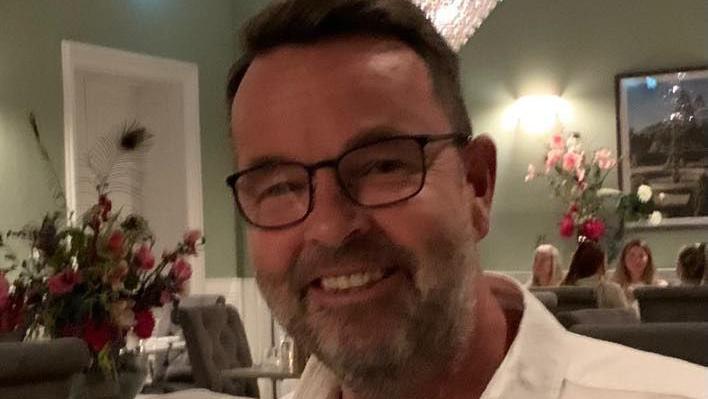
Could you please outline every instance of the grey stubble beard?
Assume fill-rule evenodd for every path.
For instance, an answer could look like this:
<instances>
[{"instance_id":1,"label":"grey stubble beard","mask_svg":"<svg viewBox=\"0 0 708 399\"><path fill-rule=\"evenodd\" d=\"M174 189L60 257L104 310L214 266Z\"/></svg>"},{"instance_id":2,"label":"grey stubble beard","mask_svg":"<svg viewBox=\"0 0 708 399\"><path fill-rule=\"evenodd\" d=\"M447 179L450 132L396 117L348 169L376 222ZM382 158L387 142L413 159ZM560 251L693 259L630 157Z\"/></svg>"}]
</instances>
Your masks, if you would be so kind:
<instances>
[{"instance_id":1,"label":"grey stubble beard","mask_svg":"<svg viewBox=\"0 0 708 399\"><path fill-rule=\"evenodd\" d=\"M305 352L314 354L350 389L361 399L390 399L402 397L410 387L410 378L432 378L456 365L474 330L474 277L478 271L471 267L474 250L439 238L429 243L429 253L434 255L427 265L420 265L410 251L394 244L384 237L377 236L364 238L334 252L326 250L300 256L293 266L289 268L285 279L257 272L257 282L276 318ZM414 271L412 295L406 295L394 303L385 304L393 309L386 309L398 318L391 322L388 340L385 344L372 344L362 333L366 331L366 317L373 311L370 306L353 306L345 311L314 308L302 294L295 289L300 278L297 274L319 262L333 263L344 259L371 262L380 259L402 265Z\"/></svg>"}]
</instances>

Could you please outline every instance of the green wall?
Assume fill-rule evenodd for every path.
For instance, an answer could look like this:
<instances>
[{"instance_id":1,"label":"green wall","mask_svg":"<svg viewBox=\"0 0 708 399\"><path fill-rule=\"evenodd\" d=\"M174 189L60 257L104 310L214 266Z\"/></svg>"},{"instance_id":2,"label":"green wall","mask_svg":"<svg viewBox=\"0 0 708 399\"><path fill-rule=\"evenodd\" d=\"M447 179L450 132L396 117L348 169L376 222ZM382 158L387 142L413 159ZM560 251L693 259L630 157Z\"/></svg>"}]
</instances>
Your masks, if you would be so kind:
<instances>
[{"instance_id":1,"label":"green wall","mask_svg":"<svg viewBox=\"0 0 708 399\"><path fill-rule=\"evenodd\" d=\"M46 185L46 175L26 123L26 113L33 109L38 117L44 140L58 171L63 174L63 121L60 40L66 39L197 63L199 72L201 135L205 230L208 241L206 249L207 277L234 276L237 257L233 206L222 179L232 170L226 111L223 99L227 73L236 55L236 31L242 22L238 1L229 0L1 0L0 5L0 230L19 227L30 221L36 221L53 206Z\"/></svg>"},{"instance_id":2,"label":"green wall","mask_svg":"<svg viewBox=\"0 0 708 399\"><path fill-rule=\"evenodd\" d=\"M558 243L555 222L561 209L551 202L542 184L524 185L523 180L527 163L537 161L543 150L543 139L502 130L501 118L505 109L518 95L558 92L571 102L575 113L568 129L581 131L589 148L601 146L616 148L614 97L614 74L627 71L656 69L708 63L706 4L704 0L682 0L671 2L661 0L504 0L461 52L465 94L476 132L490 132L499 145L499 176L492 231L483 246L483 262L489 269L526 270L537 234L544 234ZM235 249L243 246L242 230L234 228L233 207L223 185L223 178L232 168L223 92L226 73L237 53L235 34L242 22L265 4L265 0L1 0L0 5L0 231L39 219L52 205L45 183L46 177L24 119L28 110L35 110L57 171L63 171L63 125L60 40L68 39L198 63L199 69L205 228L207 239L207 277L235 276L235 265L246 266L245 252ZM638 232L652 243L659 265L669 265L681 243L707 237L707 230L678 229L667 231ZM561 245L568 254L572 246L567 241Z\"/></svg>"},{"instance_id":3,"label":"green wall","mask_svg":"<svg viewBox=\"0 0 708 399\"><path fill-rule=\"evenodd\" d=\"M703 0L602 0L596 1L566 0L503 0L461 52L465 94L476 132L490 132L499 146L499 170L491 233L483 245L483 263L488 269L520 270L529 269L531 254L538 234L545 234L564 249L565 259L569 259L572 243L561 240L556 232L561 206L549 197L545 181L524 184L523 179L529 162L540 163L546 138L503 129L502 122L504 111L518 96L532 94L558 94L570 102L575 114L566 129L582 133L586 149L606 146L616 151L616 132L614 78L617 73L708 64L708 4ZM645 238L653 248L656 265L671 266L679 247L686 242L708 239L708 229L640 230L629 235ZM611 184L616 185L616 176L612 175Z\"/></svg>"}]
</instances>

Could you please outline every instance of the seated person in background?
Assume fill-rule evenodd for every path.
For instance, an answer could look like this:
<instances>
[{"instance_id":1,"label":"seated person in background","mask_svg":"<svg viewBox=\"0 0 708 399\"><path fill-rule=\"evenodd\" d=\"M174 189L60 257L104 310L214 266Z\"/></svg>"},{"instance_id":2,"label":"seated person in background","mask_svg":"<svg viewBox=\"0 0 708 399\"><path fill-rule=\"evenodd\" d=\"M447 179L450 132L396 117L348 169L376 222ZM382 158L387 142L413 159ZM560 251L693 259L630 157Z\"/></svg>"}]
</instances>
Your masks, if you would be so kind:
<instances>
[{"instance_id":1,"label":"seated person in background","mask_svg":"<svg viewBox=\"0 0 708 399\"><path fill-rule=\"evenodd\" d=\"M702 243L696 243L684 246L679 252L676 263L676 273L680 280L680 285L689 286L696 286L701 284L704 279L706 266L706 242Z\"/></svg>"},{"instance_id":2,"label":"seated person in background","mask_svg":"<svg viewBox=\"0 0 708 399\"><path fill-rule=\"evenodd\" d=\"M668 285L666 281L655 276L656 270L653 260L651 250L646 242L640 239L636 239L628 242L624 247L621 253L620 259L613 276L613 280L623 288L629 300L633 300L632 292L634 288L641 286L659 286L664 287Z\"/></svg>"},{"instance_id":3,"label":"seated person in background","mask_svg":"<svg viewBox=\"0 0 708 399\"><path fill-rule=\"evenodd\" d=\"M534 253L534 259L532 269L532 278L526 284L527 287L534 287L557 286L560 284L563 278L563 272L561 264L560 254L558 250L555 246L548 244L542 244L537 247Z\"/></svg>"},{"instance_id":4,"label":"seated person in background","mask_svg":"<svg viewBox=\"0 0 708 399\"><path fill-rule=\"evenodd\" d=\"M574 254L566 276L561 285L576 286L595 287L598 304L598 308L608 308L629 307L628 303L623 291L619 285L605 279L606 263L606 257L605 253L599 244L591 240L585 239L578 246Z\"/></svg>"}]
</instances>

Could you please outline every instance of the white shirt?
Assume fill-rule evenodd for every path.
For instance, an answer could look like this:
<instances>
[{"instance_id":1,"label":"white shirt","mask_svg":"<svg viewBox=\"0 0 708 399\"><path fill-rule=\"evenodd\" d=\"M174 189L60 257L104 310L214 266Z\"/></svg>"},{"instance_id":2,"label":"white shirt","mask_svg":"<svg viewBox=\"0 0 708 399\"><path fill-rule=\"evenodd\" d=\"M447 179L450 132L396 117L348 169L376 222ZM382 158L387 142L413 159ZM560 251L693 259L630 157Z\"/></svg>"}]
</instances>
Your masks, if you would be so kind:
<instances>
[{"instance_id":1,"label":"white shirt","mask_svg":"<svg viewBox=\"0 0 708 399\"><path fill-rule=\"evenodd\" d=\"M708 369L688 362L630 348L620 345L575 334L564 329L550 312L527 290L514 281L513 285L523 293L523 314L517 334L504 360L493 376L480 399L704 399L708 399ZM294 399L339 399L341 390L338 378L321 362L312 355L294 393L287 398ZM507 281L507 287L512 280L497 274L485 273L488 277L495 276ZM500 302L505 307L508 298Z\"/></svg>"}]
</instances>

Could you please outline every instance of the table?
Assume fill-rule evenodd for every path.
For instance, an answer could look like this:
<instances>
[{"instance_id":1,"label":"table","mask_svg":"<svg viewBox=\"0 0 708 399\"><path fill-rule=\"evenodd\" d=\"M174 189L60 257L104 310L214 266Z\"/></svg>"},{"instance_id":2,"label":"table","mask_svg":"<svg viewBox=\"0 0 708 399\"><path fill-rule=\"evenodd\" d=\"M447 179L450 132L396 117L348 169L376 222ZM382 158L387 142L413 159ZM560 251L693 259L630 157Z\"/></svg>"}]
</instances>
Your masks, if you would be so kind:
<instances>
[{"instance_id":1,"label":"table","mask_svg":"<svg viewBox=\"0 0 708 399\"><path fill-rule=\"evenodd\" d=\"M140 345L143 353L150 354L155 354L165 352L174 349L181 349L185 348L186 344L183 337L174 335L176 336L170 336L154 337L141 341Z\"/></svg>"},{"instance_id":2,"label":"table","mask_svg":"<svg viewBox=\"0 0 708 399\"><path fill-rule=\"evenodd\" d=\"M254 398L249 398L218 393L204 389L188 389L190 390L179 391L171 393L161 394L140 394L136 396L136 399L252 399Z\"/></svg>"},{"instance_id":3,"label":"table","mask_svg":"<svg viewBox=\"0 0 708 399\"><path fill-rule=\"evenodd\" d=\"M228 378L262 378L271 379L273 398L277 398L277 381L285 379L298 378L300 377L299 373L295 373L288 370L283 370L275 367L253 366L254 367L234 368L222 371L221 375Z\"/></svg>"}]
</instances>

